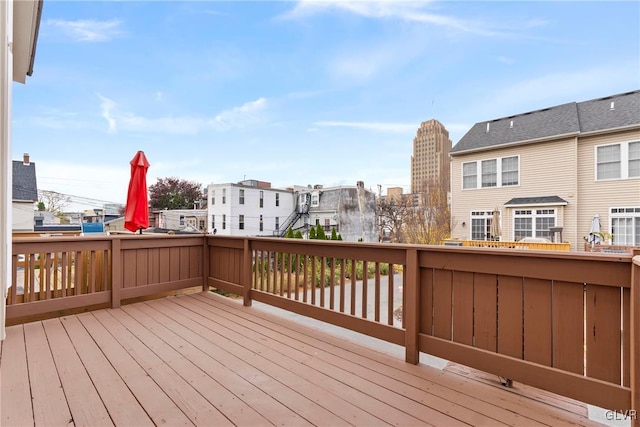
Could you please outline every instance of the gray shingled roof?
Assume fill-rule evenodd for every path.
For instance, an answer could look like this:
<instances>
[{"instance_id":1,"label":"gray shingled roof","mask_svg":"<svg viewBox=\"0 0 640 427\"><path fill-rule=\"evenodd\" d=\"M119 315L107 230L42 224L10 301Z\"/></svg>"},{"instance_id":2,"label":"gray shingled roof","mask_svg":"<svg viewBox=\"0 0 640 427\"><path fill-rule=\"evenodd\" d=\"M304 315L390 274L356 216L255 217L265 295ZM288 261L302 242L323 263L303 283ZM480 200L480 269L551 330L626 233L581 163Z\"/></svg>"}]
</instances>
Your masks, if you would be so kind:
<instances>
[{"instance_id":1,"label":"gray shingled roof","mask_svg":"<svg viewBox=\"0 0 640 427\"><path fill-rule=\"evenodd\" d=\"M37 192L37 187L35 163L31 162L28 164L24 164L23 161L13 161L12 199L15 201L37 201L38 197Z\"/></svg>"},{"instance_id":2,"label":"gray shingled roof","mask_svg":"<svg viewBox=\"0 0 640 427\"><path fill-rule=\"evenodd\" d=\"M453 154L518 143L564 135L577 134L636 125L640 125L640 91L635 91L577 103L569 103L526 113L488 121L476 123L449 152ZM613 101L614 109L610 109Z\"/></svg>"},{"instance_id":3,"label":"gray shingled roof","mask_svg":"<svg viewBox=\"0 0 640 427\"><path fill-rule=\"evenodd\" d=\"M538 197L526 197L514 198L505 203L505 206L524 205L529 205L527 206L536 205L565 205L569 203L558 196L540 196Z\"/></svg>"}]
</instances>

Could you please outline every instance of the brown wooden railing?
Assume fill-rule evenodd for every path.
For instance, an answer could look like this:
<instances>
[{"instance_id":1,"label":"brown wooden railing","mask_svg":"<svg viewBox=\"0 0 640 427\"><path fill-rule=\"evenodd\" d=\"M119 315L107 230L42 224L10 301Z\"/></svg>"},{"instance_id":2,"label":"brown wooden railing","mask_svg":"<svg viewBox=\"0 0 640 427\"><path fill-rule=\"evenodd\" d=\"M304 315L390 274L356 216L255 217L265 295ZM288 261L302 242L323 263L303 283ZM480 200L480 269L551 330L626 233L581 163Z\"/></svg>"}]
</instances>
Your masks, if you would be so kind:
<instances>
[{"instance_id":1,"label":"brown wooden railing","mask_svg":"<svg viewBox=\"0 0 640 427\"><path fill-rule=\"evenodd\" d=\"M204 245L202 236L172 236L133 235L123 236L17 238L12 241L12 283L7 296L7 321L52 313L62 313L66 310L104 306L118 307L123 300L201 285L204 281Z\"/></svg>"},{"instance_id":2,"label":"brown wooden railing","mask_svg":"<svg viewBox=\"0 0 640 427\"><path fill-rule=\"evenodd\" d=\"M606 408L626 411L640 408L640 250L628 255L547 251L498 251L494 249L434 246L374 244L265 238L240 238L217 236L141 236L14 239L14 289L20 267L26 281L22 295L12 289L7 302L7 318L102 303L117 307L122 300L193 286L212 287L242 296L246 306L259 301L406 347L406 361L417 364L420 351Z\"/></svg>"},{"instance_id":3,"label":"brown wooden railing","mask_svg":"<svg viewBox=\"0 0 640 427\"><path fill-rule=\"evenodd\" d=\"M420 351L607 408L625 410L640 407L637 394L631 392L631 385L640 383L637 346L638 332L632 330L631 316L636 320L638 309L631 306L632 292L638 298L640 287L639 252L632 263L632 254L590 254L550 251L496 251L492 249L436 246L415 246L271 239L245 239L217 237L209 238L210 270L209 285L244 297L245 306L256 300L397 344L405 346L407 362L418 363ZM353 281L353 266L366 268L373 265L371 278ZM387 289L403 285L403 301L380 297L381 293L394 294ZM399 325L390 319L397 304L403 305L403 323ZM382 265L400 273L381 280Z\"/></svg>"}]
</instances>

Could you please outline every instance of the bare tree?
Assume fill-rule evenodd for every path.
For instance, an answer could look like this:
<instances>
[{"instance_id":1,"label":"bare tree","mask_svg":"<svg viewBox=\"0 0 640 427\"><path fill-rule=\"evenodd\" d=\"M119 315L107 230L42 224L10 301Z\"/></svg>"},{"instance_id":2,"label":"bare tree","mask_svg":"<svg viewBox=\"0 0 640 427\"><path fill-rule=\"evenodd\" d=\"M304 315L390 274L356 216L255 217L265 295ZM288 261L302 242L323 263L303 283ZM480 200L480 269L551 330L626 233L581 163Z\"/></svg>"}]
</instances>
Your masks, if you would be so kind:
<instances>
[{"instance_id":1,"label":"bare tree","mask_svg":"<svg viewBox=\"0 0 640 427\"><path fill-rule=\"evenodd\" d=\"M419 193L415 199L412 208L406 211L403 226L403 242L408 243L433 244L442 244L443 240L450 237L451 227L451 216L448 201L448 189L445 184L434 179L431 179L425 184L423 192Z\"/></svg>"},{"instance_id":2,"label":"bare tree","mask_svg":"<svg viewBox=\"0 0 640 427\"><path fill-rule=\"evenodd\" d=\"M44 205L44 210L56 213L60 212L71 202L71 198L64 194L53 191L45 190L38 190L39 206L42 202Z\"/></svg>"},{"instance_id":3,"label":"bare tree","mask_svg":"<svg viewBox=\"0 0 640 427\"><path fill-rule=\"evenodd\" d=\"M377 204L378 216L378 221L380 240L385 236L389 236L390 242L395 243L402 242L403 225L407 216L409 210L411 210L413 205L411 201L410 195L396 194L398 195L388 195L379 199Z\"/></svg>"}]
</instances>

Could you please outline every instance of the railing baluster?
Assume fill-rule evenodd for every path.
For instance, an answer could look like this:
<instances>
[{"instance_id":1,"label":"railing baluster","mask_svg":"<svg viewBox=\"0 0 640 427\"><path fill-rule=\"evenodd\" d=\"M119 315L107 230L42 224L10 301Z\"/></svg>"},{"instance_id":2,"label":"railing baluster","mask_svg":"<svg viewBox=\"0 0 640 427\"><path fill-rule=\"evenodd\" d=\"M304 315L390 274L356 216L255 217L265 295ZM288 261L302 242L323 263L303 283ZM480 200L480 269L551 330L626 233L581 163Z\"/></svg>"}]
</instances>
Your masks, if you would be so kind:
<instances>
[{"instance_id":1,"label":"railing baluster","mask_svg":"<svg viewBox=\"0 0 640 427\"><path fill-rule=\"evenodd\" d=\"M339 309L341 313L344 313L345 307L345 267L346 261L343 257L340 261L340 298Z\"/></svg>"},{"instance_id":2,"label":"railing baluster","mask_svg":"<svg viewBox=\"0 0 640 427\"><path fill-rule=\"evenodd\" d=\"M357 261L355 259L351 259L351 287L350 310L350 314L355 316L356 302L356 265Z\"/></svg>"},{"instance_id":3,"label":"railing baluster","mask_svg":"<svg viewBox=\"0 0 640 427\"><path fill-rule=\"evenodd\" d=\"M314 305L316 304L316 289L317 279L316 256L311 256L311 269L312 267L311 276L311 287L310 291L311 295L311 304Z\"/></svg>"},{"instance_id":4,"label":"railing baluster","mask_svg":"<svg viewBox=\"0 0 640 427\"><path fill-rule=\"evenodd\" d=\"M284 293L284 274L285 270L284 266L285 254L284 252L279 252L280 256L279 275L279 286L278 295L282 297Z\"/></svg>"},{"instance_id":5,"label":"railing baluster","mask_svg":"<svg viewBox=\"0 0 640 427\"><path fill-rule=\"evenodd\" d=\"M326 269L326 259L323 255L320 259L320 306L324 308L325 306L325 291Z\"/></svg>"},{"instance_id":6,"label":"railing baluster","mask_svg":"<svg viewBox=\"0 0 640 427\"><path fill-rule=\"evenodd\" d=\"M291 253L287 253L287 266L286 264L287 270L287 298L291 299L291 287L292 273L292 269L293 257Z\"/></svg>"},{"instance_id":7,"label":"railing baluster","mask_svg":"<svg viewBox=\"0 0 640 427\"><path fill-rule=\"evenodd\" d=\"M298 301L299 299L299 282L300 262L300 254L295 254L295 282L294 286L295 292L295 300Z\"/></svg>"},{"instance_id":8,"label":"railing baluster","mask_svg":"<svg viewBox=\"0 0 640 427\"><path fill-rule=\"evenodd\" d=\"M28 289L29 295L29 301L34 303L35 299L35 254L31 253L33 254L28 254L28 261L29 259L28 266L28 288L25 282L25 297ZM27 267L25 267L25 274L27 271ZM25 255L25 261L27 258Z\"/></svg>"},{"instance_id":9,"label":"railing baluster","mask_svg":"<svg viewBox=\"0 0 640 427\"><path fill-rule=\"evenodd\" d=\"M376 322L380 322L380 300L381 302L380 293L380 263L375 261L375 285L374 296L375 294L374 301L374 318Z\"/></svg>"},{"instance_id":10,"label":"railing baluster","mask_svg":"<svg viewBox=\"0 0 640 427\"><path fill-rule=\"evenodd\" d=\"M309 258L305 253L303 260L303 302L307 304L308 298L307 296L308 294L309 283L308 278L308 270L307 272L308 264L308 258Z\"/></svg>"},{"instance_id":11,"label":"railing baluster","mask_svg":"<svg viewBox=\"0 0 640 427\"><path fill-rule=\"evenodd\" d=\"M368 262L363 260L362 293L362 318L367 318L367 313L368 291Z\"/></svg>"},{"instance_id":12,"label":"railing baluster","mask_svg":"<svg viewBox=\"0 0 640 427\"><path fill-rule=\"evenodd\" d=\"M388 286L387 293L388 291L387 312L387 324L392 326L394 323L394 290L395 292L394 285L394 264L389 263L388 266Z\"/></svg>"},{"instance_id":13,"label":"railing baluster","mask_svg":"<svg viewBox=\"0 0 640 427\"><path fill-rule=\"evenodd\" d=\"M329 307L332 311L334 309L335 291L334 292L335 284L335 269L336 263L335 258L331 258L330 264L330 300Z\"/></svg>"}]
</instances>

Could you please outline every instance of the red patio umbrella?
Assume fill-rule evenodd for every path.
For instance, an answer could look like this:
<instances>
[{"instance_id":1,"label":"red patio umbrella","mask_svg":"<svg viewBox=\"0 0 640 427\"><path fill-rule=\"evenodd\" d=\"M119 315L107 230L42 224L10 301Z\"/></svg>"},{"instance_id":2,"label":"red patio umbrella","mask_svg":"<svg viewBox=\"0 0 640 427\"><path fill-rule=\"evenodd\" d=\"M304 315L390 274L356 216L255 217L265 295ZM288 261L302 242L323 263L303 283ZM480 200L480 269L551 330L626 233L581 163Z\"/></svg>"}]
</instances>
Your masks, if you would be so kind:
<instances>
[{"instance_id":1,"label":"red patio umbrella","mask_svg":"<svg viewBox=\"0 0 640 427\"><path fill-rule=\"evenodd\" d=\"M143 229L148 228L149 224L148 204L148 200L146 180L146 174L150 165L143 151L138 151L131 161L131 176L128 190L125 214L125 228L133 232L140 231L141 234Z\"/></svg>"}]
</instances>

